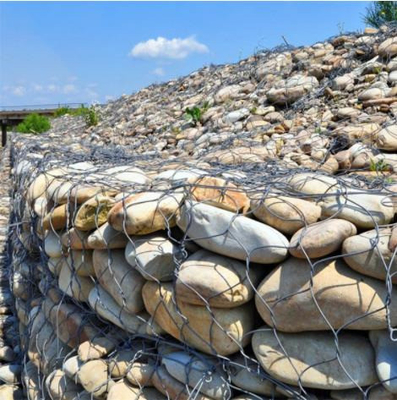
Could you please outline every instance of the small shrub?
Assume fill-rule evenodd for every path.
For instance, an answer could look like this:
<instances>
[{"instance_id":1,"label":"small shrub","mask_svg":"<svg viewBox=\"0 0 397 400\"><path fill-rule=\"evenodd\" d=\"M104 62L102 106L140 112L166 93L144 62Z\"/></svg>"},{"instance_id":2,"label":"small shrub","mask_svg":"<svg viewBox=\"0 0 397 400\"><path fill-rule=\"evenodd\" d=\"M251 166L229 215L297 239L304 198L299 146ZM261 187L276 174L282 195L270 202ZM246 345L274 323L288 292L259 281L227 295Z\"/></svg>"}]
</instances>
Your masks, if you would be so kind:
<instances>
[{"instance_id":1,"label":"small shrub","mask_svg":"<svg viewBox=\"0 0 397 400\"><path fill-rule=\"evenodd\" d=\"M36 134L48 131L51 127L50 121L47 117L39 115L34 113L35 114L29 114L17 127L17 131L23 133L31 133Z\"/></svg>"},{"instance_id":2,"label":"small shrub","mask_svg":"<svg viewBox=\"0 0 397 400\"><path fill-rule=\"evenodd\" d=\"M192 108L186 108L185 113L185 119L186 119L194 124L195 126L201 122L203 114L208 110L209 106L208 102L205 102L202 107L195 106Z\"/></svg>"},{"instance_id":3,"label":"small shrub","mask_svg":"<svg viewBox=\"0 0 397 400\"><path fill-rule=\"evenodd\" d=\"M99 117L94 107L92 105L88 110L86 107L85 119L87 126L95 126L97 125L99 121Z\"/></svg>"},{"instance_id":4,"label":"small shrub","mask_svg":"<svg viewBox=\"0 0 397 400\"><path fill-rule=\"evenodd\" d=\"M375 161L371 159L370 162L370 171L375 172L383 172L388 171L390 170L390 166L383 160L379 160L375 162Z\"/></svg>"},{"instance_id":5,"label":"small shrub","mask_svg":"<svg viewBox=\"0 0 397 400\"><path fill-rule=\"evenodd\" d=\"M370 6L366 8L367 14L363 18L364 23L375 28L380 28L383 24L397 24L397 1L374 1Z\"/></svg>"},{"instance_id":6,"label":"small shrub","mask_svg":"<svg viewBox=\"0 0 397 400\"><path fill-rule=\"evenodd\" d=\"M59 107L54 113L54 117L60 117L67 114L71 114L72 112L70 108L68 107Z\"/></svg>"}]
</instances>

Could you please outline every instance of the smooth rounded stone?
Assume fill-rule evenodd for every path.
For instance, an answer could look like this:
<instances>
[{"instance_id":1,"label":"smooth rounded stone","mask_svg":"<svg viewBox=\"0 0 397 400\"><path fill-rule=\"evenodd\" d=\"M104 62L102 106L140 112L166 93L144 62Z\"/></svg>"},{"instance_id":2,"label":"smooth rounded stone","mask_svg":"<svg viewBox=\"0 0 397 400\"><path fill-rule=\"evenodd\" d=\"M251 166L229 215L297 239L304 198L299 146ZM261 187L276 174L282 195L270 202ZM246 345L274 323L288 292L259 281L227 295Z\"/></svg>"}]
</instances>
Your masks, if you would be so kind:
<instances>
[{"instance_id":1,"label":"smooth rounded stone","mask_svg":"<svg viewBox=\"0 0 397 400\"><path fill-rule=\"evenodd\" d=\"M382 228L368 231L348 238L343 242L342 251L346 264L354 270L364 275L379 279L385 282L388 269L391 276L392 282L397 284L397 259L394 255L394 250L389 249L389 242L393 231L389 228Z\"/></svg>"},{"instance_id":2,"label":"smooth rounded stone","mask_svg":"<svg viewBox=\"0 0 397 400\"><path fill-rule=\"evenodd\" d=\"M81 367L84 363L80 360L79 356L76 355L68 358L63 362L62 369L66 376L68 377L77 383L76 376Z\"/></svg>"},{"instance_id":3,"label":"smooth rounded stone","mask_svg":"<svg viewBox=\"0 0 397 400\"><path fill-rule=\"evenodd\" d=\"M110 211L108 215L108 223L115 229L130 235L146 235L161 230L174 227L176 222L175 222L177 210L179 209L184 197L182 193L146 192L131 196L117 203Z\"/></svg>"},{"instance_id":4,"label":"smooth rounded stone","mask_svg":"<svg viewBox=\"0 0 397 400\"><path fill-rule=\"evenodd\" d=\"M131 333L146 333L146 327L148 323L148 316L145 312L137 315L128 313L127 311L118 305L111 295L108 294L101 286L97 285L91 291L89 295L88 301L93 310L101 317L119 327Z\"/></svg>"},{"instance_id":5,"label":"smooth rounded stone","mask_svg":"<svg viewBox=\"0 0 397 400\"><path fill-rule=\"evenodd\" d=\"M254 214L258 219L267 224L286 234L293 234L299 229L306 225L315 223L321 217L321 208L313 203L305 200L290 197L280 196L276 196L263 199L259 198L260 197L251 200L251 208Z\"/></svg>"},{"instance_id":6,"label":"smooth rounded stone","mask_svg":"<svg viewBox=\"0 0 397 400\"><path fill-rule=\"evenodd\" d=\"M366 388L363 389L367 395L366 400L397 400L397 396L387 390L382 386L377 385L369 390ZM347 390L339 390L331 391L330 394L331 399L336 400L363 400L363 391L358 389L349 389Z\"/></svg>"},{"instance_id":7,"label":"smooth rounded stone","mask_svg":"<svg viewBox=\"0 0 397 400\"><path fill-rule=\"evenodd\" d=\"M137 362L133 362L130 369L126 372L126 378L132 385L140 387L144 387L153 386L151 379L154 373L155 369L155 365L153 364Z\"/></svg>"},{"instance_id":8,"label":"smooth rounded stone","mask_svg":"<svg viewBox=\"0 0 397 400\"><path fill-rule=\"evenodd\" d=\"M49 231L46 236L44 240L44 245L45 253L50 257L54 258L58 258L62 256L63 255L63 251L61 242L60 238L62 234L63 233L59 232L56 233L52 231Z\"/></svg>"},{"instance_id":9,"label":"smooth rounded stone","mask_svg":"<svg viewBox=\"0 0 397 400\"><path fill-rule=\"evenodd\" d=\"M29 360L24 366L22 370L22 379L25 387L28 400L40 400L40 390L41 384L39 381L39 376L37 367Z\"/></svg>"},{"instance_id":10,"label":"smooth rounded stone","mask_svg":"<svg viewBox=\"0 0 397 400\"><path fill-rule=\"evenodd\" d=\"M45 382L48 392L53 400L75 400L82 388L67 377L65 373L61 370L55 370L47 377Z\"/></svg>"},{"instance_id":11,"label":"smooth rounded stone","mask_svg":"<svg viewBox=\"0 0 397 400\"><path fill-rule=\"evenodd\" d=\"M288 239L274 228L244 216L238 216L234 213L201 203L186 202L182 208L177 223L180 228L193 240L199 245L206 249L216 253L241 260L246 260L248 257L251 262L265 264L270 264L280 262L287 256Z\"/></svg>"},{"instance_id":12,"label":"smooth rounded stone","mask_svg":"<svg viewBox=\"0 0 397 400\"><path fill-rule=\"evenodd\" d=\"M112 377L117 378L125 377L128 371L131 369L134 362L142 362L147 361L147 357L144 354L147 348L143 342L136 342L134 341L132 349L122 349L118 350L115 354L110 357L108 361L109 366L109 370Z\"/></svg>"},{"instance_id":13,"label":"smooth rounded stone","mask_svg":"<svg viewBox=\"0 0 397 400\"><path fill-rule=\"evenodd\" d=\"M376 143L378 148L382 150L391 151L396 151L397 149L397 124L393 125L390 125L380 130L378 134L377 133Z\"/></svg>"},{"instance_id":14,"label":"smooth rounded stone","mask_svg":"<svg viewBox=\"0 0 397 400\"><path fill-rule=\"evenodd\" d=\"M378 54L382 57L394 57L397 53L397 37L392 37L387 39L380 44L378 48Z\"/></svg>"},{"instance_id":15,"label":"smooth rounded stone","mask_svg":"<svg viewBox=\"0 0 397 400\"><path fill-rule=\"evenodd\" d=\"M325 175L321 175L317 173L301 173L297 174L293 174L291 178L287 178L286 182L290 188L297 192L302 194L311 195L315 198L321 195L334 193L342 188L341 186L335 178Z\"/></svg>"},{"instance_id":16,"label":"smooth rounded stone","mask_svg":"<svg viewBox=\"0 0 397 400\"><path fill-rule=\"evenodd\" d=\"M196 179L202 176L207 175L206 171L198 169L191 169L187 170L183 169L172 169L170 170L162 171L155 177L155 181L172 181L170 182L186 181L190 179Z\"/></svg>"},{"instance_id":17,"label":"smooth rounded stone","mask_svg":"<svg viewBox=\"0 0 397 400\"><path fill-rule=\"evenodd\" d=\"M137 313L143 310L143 302L141 293L145 280L138 271L133 268L127 262L124 255L124 250L94 250L93 257L93 263L97 279L101 285L114 299L122 309L129 313Z\"/></svg>"},{"instance_id":18,"label":"smooth rounded stone","mask_svg":"<svg viewBox=\"0 0 397 400\"><path fill-rule=\"evenodd\" d=\"M43 219L42 224L43 229L48 230L52 230L54 231L64 229L70 226L74 213L74 207L68 204L63 204L63 205L56 207L48 212Z\"/></svg>"},{"instance_id":19,"label":"smooth rounded stone","mask_svg":"<svg viewBox=\"0 0 397 400\"><path fill-rule=\"evenodd\" d=\"M190 400L193 396L195 400L212 400L211 398L201 393L196 390L192 393L192 391L188 390L185 384L183 384L169 374L164 366L160 366L156 368L154 375L153 373L152 381L155 388L169 399Z\"/></svg>"},{"instance_id":20,"label":"smooth rounded stone","mask_svg":"<svg viewBox=\"0 0 397 400\"><path fill-rule=\"evenodd\" d=\"M79 301L86 302L88 301L88 297L90 292L95 285L92 279L88 277L80 276L67 264L63 263L58 279L58 285L61 290L68 295Z\"/></svg>"},{"instance_id":21,"label":"smooth rounded stone","mask_svg":"<svg viewBox=\"0 0 397 400\"><path fill-rule=\"evenodd\" d=\"M115 384L111 387L107 396L107 400L165 400L166 398L159 392L153 388L143 388L135 387L131 385L125 380L121 380Z\"/></svg>"},{"instance_id":22,"label":"smooth rounded stone","mask_svg":"<svg viewBox=\"0 0 397 400\"><path fill-rule=\"evenodd\" d=\"M125 248L129 240L127 236L122 232L118 231L111 227L109 223L106 222L93 232L90 232L87 241L89 248L96 249L112 249Z\"/></svg>"},{"instance_id":23,"label":"smooth rounded stone","mask_svg":"<svg viewBox=\"0 0 397 400\"><path fill-rule=\"evenodd\" d=\"M373 228L378 225L384 225L390 223L394 216L394 208L391 198L383 194L363 192L362 193L357 189L347 189L334 196L326 196L321 204L322 211L324 216L329 217L344 219L353 223L358 229L368 229Z\"/></svg>"},{"instance_id":24,"label":"smooth rounded stone","mask_svg":"<svg viewBox=\"0 0 397 400\"><path fill-rule=\"evenodd\" d=\"M7 364L9 365L4 365L0 366L0 381L4 382L8 384L18 383L20 380L21 369L21 365L17 364Z\"/></svg>"},{"instance_id":25,"label":"smooth rounded stone","mask_svg":"<svg viewBox=\"0 0 397 400\"><path fill-rule=\"evenodd\" d=\"M375 88L370 88L365 90L358 95L358 100L361 101L365 101L377 99L381 99L381 98L385 97L385 91L380 88L379 88L373 87Z\"/></svg>"},{"instance_id":26,"label":"smooth rounded stone","mask_svg":"<svg viewBox=\"0 0 397 400\"><path fill-rule=\"evenodd\" d=\"M78 348L78 355L81 361L85 362L89 360L102 358L107 355L113 350L115 349L116 345L116 341L108 339L107 337L96 337L91 341L87 341L80 344Z\"/></svg>"},{"instance_id":27,"label":"smooth rounded stone","mask_svg":"<svg viewBox=\"0 0 397 400\"><path fill-rule=\"evenodd\" d=\"M315 266L311 283L311 266L306 260L290 258L278 267L262 281L258 288L255 300L257 309L263 320L270 326L275 326L278 330L286 332L294 332L324 330L329 330L331 326L336 329L372 330L383 329L387 328L386 311L387 290L384 283L357 273L347 266L342 260L321 262ZM393 302L389 308L392 327L397 324L397 307ZM320 308L324 316L319 312Z\"/></svg>"},{"instance_id":28,"label":"smooth rounded stone","mask_svg":"<svg viewBox=\"0 0 397 400\"><path fill-rule=\"evenodd\" d=\"M109 196L111 197L117 194L117 191L106 186L86 184L82 183L83 184L77 184L72 187L70 191L70 202L77 204L82 204L89 200L95 196Z\"/></svg>"},{"instance_id":29,"label":"smooth rounded stone","mask_svg":"<svg viewBox=\"0 0 397 400\"><path fill-rule=\"evenodd\" d=\"M87 242L92 232L87 232L81 231L74 227L65 232L61 237L61 242L63 246L73 250L86 250L95 248Z\"/></svg>"},{"instance_id":30,"label":"smooth rounded stone","mask_svg":"<svg viewBox=\"0 0 397 400\"><path fill-rule=\"evenodd\" d=\"M93 360L89 361L82 365L80 369L77 373L77 377L78 381L83 387L87 391L97 397L102 395L109 390L111 380L108 374L108 366L105 360Z\"/></svg>"},{"instance_id":31,"label":"smooth rounded stone","mask_svg":"<svg viewBox=\"0 0 397 400\"><path fill-rule=\"evenodd\" d=\"M254 295L254 289L258 284L263 273L257 268L251 266L248 273L246 265L238 261L212 253L206 250L199 250L182 263L180 267L175 285L176 297L182 302L195 305L216 307L221 308L232 308L246 303L252 299Z\"/></svg>"},{"instance_id":32,"label":"smooth rounded stone","mask_svg":"<svg viewBox=\"0 0 397 400\"><path fill-rule=\"evenodd\" d=\"M109 185L115 182L125 184L129 184L132 186L142 187L144 185L150 183L150 178L140 169L136 167L129 165L123 166L115 166L99 172L95 174L94 181L98 177L102 179Z\"/></svg>"},{"instance_id":33,"label":"smooth rounded stone","mask_svg":"<svg viewBox=\"0 0 397 400\"><path fill-rule=\"evenodd\" d=\"M61 271L63 265L65 261L65 258L63 257L53 258L51 256L48 260L47 264L48 268L53 275L57 277L58 277Z\"/></svg>"},{"instance_id":34,"label":"smooth rounded stone","mask_svg":"<svg viewBox=\"0 0 397 400\"><path fill-rule=\"evenodd\" d=\"M14 360L16 355L15 354L12 348L8 346L4 346L0 347L0 360L4 362L10 362Z\"/></svg>"},{"instance_id":35,"label":"smooth rounded stone","mask_svg":"<svg viewBox=\"0 0 397 400\"><path fill-rule=\"evenodd\" d=\"M81 277L87 277L91 276L95 277L95 272L93 264L93 251L89 250L85 250L81 251L77 250L68 251L70 252L67 258L64 262L69 266L71 270L75 271L76 274Z\"/></svg>"},{"instance_id":36,"label":"smooth rounded stone","mask_svg":"<svg viewBox=\"0 0 397 400\"><path fill-rule=\"evenodd\" d=\"M231 382L237 387L249 392L261 395L267 395L265 396L275 397L276 393L275 386L272 382L263 376L264 372L257 363L239 353L231 358L230 368L231 374Z\"/></svg>"},{"instance_id":37,"label":"smooth rounded stone","mask_svg":"<svg viewBox=\"0 0 397 400\"><path fill-rule=\"evenodd\" d=\"M383 330L379 331L369 331L369 338L375 350L376 358L376 371L379 379L387 391L397 394L397 343L390 338L390 334L388 330Z\"/></svg>"},{"instance_id":38,"label":"smooth rounded stone","mask_svg":"<svg viewBox=\"0 0 397 400\"><path fill-rule=\"evenodd\" d=\"M168 373L174 378L180 382L193 388L199 388L198 390L205 395L216 400L228 400L231 396L231 389L227 381L227 376L220 366L216 367L212 360L206 357L202 357L191 355L186 352L181 351L162 356L162 365L164 365Z\"/></svg>"},{"instance_id":39,"label":"smooth rounded stone","mask_svg":"<svg viewBox=\"0 0 397 400\"><path fill-rule=\"evenodd\" d=\"M279 333L275 336L273 329L264 329L254 333L252 339L252 347L257 358L264 370L274 378L291 385L299 386L300 382L303 387L330 390L338 390L354 388L358 385L365 386L377 383L374 352L368 339L356 334L343 332L338 334L338 344L336 344L334 335L330 332ZM346 374L345 369L353 380ZM341 363L337 360L337 355L340 359Z\"/></svg>"},{"instance_id":40,"label":"smooth rounded stone","mask_svg":"<svg viewBox=\"0 0 397 400\"><path fill-rule=\"evenodd\" d=\"M0 398L3 400L23 400L25 399L23 391L18 386L3 384L5 385L0 385Z\"/></svg>"},{"instance_id":41,"label":"smooth rounded stone","mask_svg":"<svg viewBox=\"0 0 397 400\"><path fill-rule=\"evenodd\" d=\"M115 201L113 198L101 195L98 195L84 202L77 211L74 220L74 226L78 229L82 231L88 231L96 229L102 225L107 222L108 213L111 210L115 203Z\"/></svg>"},{"instance_id":42,"label":"smooth rounded stone","mask_svg":"<svg viewBox=\"0 0 397 400\"><path fill-rule=\"evenodd\" d=\"M177 246L173 244L170 240L162 236L153 233L152 235L139 237L140 236L131 237L125 249L125 257L128 263L138 271L147 280L156 281L154 280L165 281L169 281L173 279L174 275L174 271L176 267L175 258L179 250Z\"/></svg>"},{"instance_id":43,"label":"smooth rounded stone","mask_svg":"<svg viewBox=\"0 0 397 400\"><path fill-rule=\"evenodd\" d=\"M187 183L191 185L189 192L190 196L194 201L201 202L236 213L237 212L246 213L250 206L250 201L245 192L232 183L224 179L215 177L207 177L189 179Z\"/></svg>"},{"instance_id":44,"label":"smooth rounded stone","mask_svg":"<svg viewBox=\"0 0 397 400\"><path fill-rule=\"evenodd\" d=\"M206 353L212 354L216 352L221 355L229 355L239 350L249 342L249 333L252 329L254 324L253 310L250 303L230 309L211 308L211 313L204 307L187 304L177 300L179 311L177 310L173 296L172 283L165 283L161 285L148 281L143 288L142 294L146 309L158 325L173 337L192 346Z\"/></svg>"},{"instance_id":45,"label":"smooth rounded stone","mask_svg":"<svg viewBox=\"0 0 397 400\"><path fill-rule=\"evenodd\" d=\"M323 257L332 253L339 249L345 239L356 234L357 230L355 226L351 222L340 219L330 219L313 224L301 229L295 233L291 239L289 252L290 252L292 256L299 258L316 258Z\"/></svg>"}]
</instances>

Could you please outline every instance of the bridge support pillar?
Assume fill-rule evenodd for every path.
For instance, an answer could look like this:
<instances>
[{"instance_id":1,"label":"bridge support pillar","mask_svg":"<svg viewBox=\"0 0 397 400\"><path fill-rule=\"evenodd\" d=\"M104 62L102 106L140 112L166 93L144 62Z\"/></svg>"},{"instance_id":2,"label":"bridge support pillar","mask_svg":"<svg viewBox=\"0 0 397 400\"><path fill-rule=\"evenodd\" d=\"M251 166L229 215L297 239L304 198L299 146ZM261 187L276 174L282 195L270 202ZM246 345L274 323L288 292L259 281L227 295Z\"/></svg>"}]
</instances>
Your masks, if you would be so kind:
<instances>
[{"instance_id":1,"label":"bridge support pillar","mask_svg":"<svg viewBox=\"0 0 397 400\"><path fill-rule=\"evenodd\" d=\"M3 120L1 122L1 139L2 147L5 147L7 140L7 121Z\"/></svg>"}]
</instances>

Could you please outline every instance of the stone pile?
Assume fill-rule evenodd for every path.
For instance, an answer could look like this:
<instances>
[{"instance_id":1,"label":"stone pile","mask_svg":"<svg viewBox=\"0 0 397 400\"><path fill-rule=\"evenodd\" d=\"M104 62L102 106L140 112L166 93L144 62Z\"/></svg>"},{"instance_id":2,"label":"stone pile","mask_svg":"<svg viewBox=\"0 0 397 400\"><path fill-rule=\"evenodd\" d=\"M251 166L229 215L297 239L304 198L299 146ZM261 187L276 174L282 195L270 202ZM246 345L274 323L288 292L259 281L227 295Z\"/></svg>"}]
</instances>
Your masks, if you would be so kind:
<instances>
[{"instance_id":1,"label":"stone pile","mask_svg":"<svg viewBox=\"0 0 397 400\"><path fill-rule=\"evenodd\" d=\"M397 46L395 30L383 30L343 36L309 47L259 54L232 66L208 67L179 80L141 90L100 108L101 124L83 131L82 121L66 116L56 121L53 131L40 137L16 136L12 140L13 168L12 229L12 282L19 325L20 355L24 360L20 378L28 399L190 400L315 399L321 400L397 399L397 346L395 338L397 315L394 292L397 247L396 206L397 181L395 171L397 95L395 81ZM184 110L198 105L203 113L199 121L185 121Z\"/></svg>"}]
</instances>

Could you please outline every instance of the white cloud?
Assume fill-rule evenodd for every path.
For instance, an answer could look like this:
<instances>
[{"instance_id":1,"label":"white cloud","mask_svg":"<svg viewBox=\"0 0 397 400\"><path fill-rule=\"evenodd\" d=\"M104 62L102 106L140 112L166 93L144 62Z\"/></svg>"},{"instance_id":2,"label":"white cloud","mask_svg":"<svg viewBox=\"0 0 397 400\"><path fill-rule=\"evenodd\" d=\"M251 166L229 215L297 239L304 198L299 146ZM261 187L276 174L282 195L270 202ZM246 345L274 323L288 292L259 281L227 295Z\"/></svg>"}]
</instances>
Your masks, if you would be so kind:
<instances>
[{"instance_id":1,"label":"white cloud","mask_svg":"<svg viewBox=\"0 0 397 400\"><path fill-rule=\"evenodd\" d=\"M73 84L68 84L64 85L62 90L64 94L76 93L77 91L77 87Z\"/></svg>"},{"instance_id":2,"label":"white cloud","mask_svg":"<svg viewBox=\"0 0 397 400\"><path fill-rule=\"evenodd\" d=\"M159 76L164 76L165 74L165 72L163 68L159 67L157 68L155 68L152 72L152 74Z\"/></svg>"},{"instance_id":3,"label":"white cloud","mask_svg":"<svg viewBox=\"0 0 397 400\"><path fill-rule=\"evenodd\" d=\"M23 86L15 86L17 87L13 87L11 91L13 95L20 97L24 96L26 93L26 88Z\"/></svg>"},{"instance_id":4,"label":"white cloud","mask_svg":"<svg viewBox=\"0 0 397 400\"><path fill-rule=\"evenodd\" d=\"M59 87L58 86L54 84L51 84L47 86L47 90L50 92L57 92L59 91Z\"/></svg>"},{"instance_id":5,"label":"white cloud","mask_svg":"<svg viewBox=\"0 0 397 400\"><path fill-rule=\"evenodd\" d=\"M38 92L42 92L43 90L43 86L39 84L35 83L32 84L33 91Z\"/></svg>"},{"instance_id":6,"label":"white cloud","mask_svg":"<svg viewBox=\"0 0 397 400\"><path fill-rule=\"evenodd\" d=\"M192 53L206 53L209 51L207 46L198 42L193 36L183 39L179 38L167 39L159 36L157 39L150 39L145 42L141 42L135 45L131 51L130 56L142 58L160 58L181 59L185 58Z\"/></svg>"}]
</instances>

